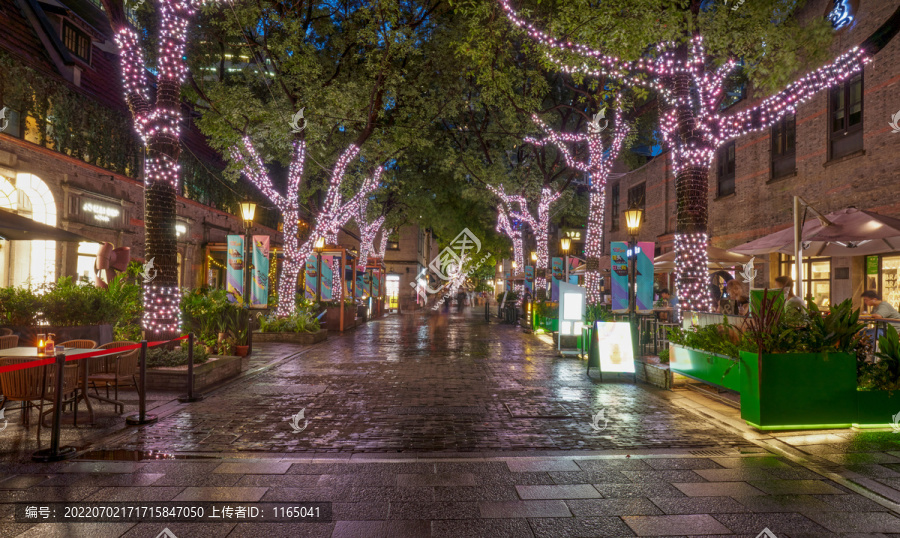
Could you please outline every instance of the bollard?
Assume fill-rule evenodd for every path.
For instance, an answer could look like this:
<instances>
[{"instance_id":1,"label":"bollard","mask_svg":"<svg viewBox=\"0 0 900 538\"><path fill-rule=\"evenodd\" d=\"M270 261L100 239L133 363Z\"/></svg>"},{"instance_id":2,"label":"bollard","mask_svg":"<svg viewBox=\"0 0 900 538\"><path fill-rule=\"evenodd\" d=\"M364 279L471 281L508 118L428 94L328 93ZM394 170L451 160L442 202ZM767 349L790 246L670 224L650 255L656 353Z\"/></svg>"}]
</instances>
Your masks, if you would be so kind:
<instances>
[{"instance_id":1,"label":"bollard","mask_svg":"<svg viewBox=\"0 0 900 538\"><path fill-rule=\"evenodd\" d=\"M178 398L179 402L183 403L187 403L199 401L203 399L203 395L194 395L193 388L194 379L193 374L194 337L193 333L189 333L188 338L188 370L187 395Z\"/></svg>"},{"instance_id":2,"label":"bollard","mask_svg":"<svg viewBox=\"0 0 900 538\"><path fill-rule=\"evenodd\" d=\"M131 425L142 425L155 423L158 419L156 415L146 414L146 361L147 341L142 339L139 362L140 377L139 398L139 414L128 416L126 419L126 424Z\"/></svg>"},{"instance_id":3,"label":"bollard","mask_svg":"<svg viewBox=\"0 0 900 538\"><path fill-rule=\"evenodd\" d=\"M252 320L251 311L248 306L247 315L247 334L248 356L252 353L253 348L252 345L252 336L253 332L252 325Z\"/></svg>"},{"instance_id":4,"label":"bollard","mask_svg":"<svg viewBox=\"0 0 900 538\"><path fill-rule=\"evenodd\" d=\"M490 321L489 303L489 299L485 298L485 321L489 323Z\"/></svg>"},{"instance_id":5,"label":"bollard","mask_svg":"<svg viewBox=\"0 0 900 538\"><path fill-rule=\"evenodd\" d=\"M70 458L74 456L76 452L76 448L69 446L59 448L60 438L62 403L62 394L64 382L63 375L66 359L64 354L60 353L56 355L56 361L55 365L56 371L53 420L51 434L50 448L38 450L32 454L32 460L40 462L52 462ZM39 413L38 420L42 420L41 413Z\"/></svg>"}]
</instances>

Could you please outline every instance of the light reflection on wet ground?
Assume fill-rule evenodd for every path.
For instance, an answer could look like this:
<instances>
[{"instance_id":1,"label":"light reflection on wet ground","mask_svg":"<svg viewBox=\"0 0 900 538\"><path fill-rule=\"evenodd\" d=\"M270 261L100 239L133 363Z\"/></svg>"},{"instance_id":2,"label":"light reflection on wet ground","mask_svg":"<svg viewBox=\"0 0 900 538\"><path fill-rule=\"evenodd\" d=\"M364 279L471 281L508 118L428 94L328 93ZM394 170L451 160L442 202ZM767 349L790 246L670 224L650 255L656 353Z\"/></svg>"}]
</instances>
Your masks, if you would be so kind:
<instances>
[{"instance_id":1,"label":"light reflection on wet ground","mask_svg":"<svg viewBox=\"0 0 900 538\"><path fill-rule=\"evenodd\" d=\"M484 322L482 311L472 311L443 318L418 315L396 315L372 322L342 335L332 335L324 344L251 380L240 382L178 412L118 443L116 447L184 451L372 451L376 452L571 449L737 447L749 444L741 438L723 433L712 423L668 404L665 391L627 381L603 383L586 378L584 362L576 358L560 358L549 344L514 327ZM299 435L290 430L288 418L303 408L310 425ZM610 423L600 434L591 429L591 417L603 407ZM253 388L260 385L268 387L264 394Z\"/></svg>"}]
</instances>

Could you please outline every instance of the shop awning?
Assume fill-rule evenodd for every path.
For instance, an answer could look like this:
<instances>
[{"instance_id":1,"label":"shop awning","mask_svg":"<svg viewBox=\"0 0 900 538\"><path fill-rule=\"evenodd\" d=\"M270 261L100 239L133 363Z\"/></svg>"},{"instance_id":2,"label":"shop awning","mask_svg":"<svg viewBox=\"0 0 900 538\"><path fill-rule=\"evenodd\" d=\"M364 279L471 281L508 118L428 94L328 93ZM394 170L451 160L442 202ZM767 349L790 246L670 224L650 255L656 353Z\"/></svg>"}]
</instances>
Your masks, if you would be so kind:
<instances>
[{"instance_id":1,"label":"shop awning","mask_svg":"<svg viewBox=\"0 0 900 538\"><path fill-rule=\"evenodd\" d=\"M95 240L89 239L78 234L37 222L9 211L0 209L0 239L11 240L46 240L76 242L98 242Z\"/></svg>"},{"instance_id":2,"label":"shop awning","mask_svg":"<svg viewBox=\"0 0 900 538\"><path fill-rule=\"evenodd\" d=\"M848 208L825 215L827 224L817 219L810 219L805 222L802 235L803 255L807 257L824 256L858 256L900 251L900 219L854 208ZM754 255L759 255L773 253L794 254L794 230L792 226L785 229L732 248L731 251Z\"/></svg>"}]
</instances>

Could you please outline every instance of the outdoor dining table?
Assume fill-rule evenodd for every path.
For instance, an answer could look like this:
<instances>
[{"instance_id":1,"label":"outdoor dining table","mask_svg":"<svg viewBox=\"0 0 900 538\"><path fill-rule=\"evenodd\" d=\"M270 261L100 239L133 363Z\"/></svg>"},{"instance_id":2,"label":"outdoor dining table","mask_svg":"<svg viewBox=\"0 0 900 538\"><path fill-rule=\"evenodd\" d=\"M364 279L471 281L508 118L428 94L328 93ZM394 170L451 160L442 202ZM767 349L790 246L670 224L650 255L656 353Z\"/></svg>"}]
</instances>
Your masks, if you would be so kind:
<instances>
[{"instance_id":1,"label":"outdoor dining table","mask_svg":"<svg viewBox=\"0 0 900 538\"><path fill-rule=\"evenodd\" d=\"M36 360L52 358L54 356L38 352L36 346L27 346L5 349L0 352L0 356L7 358L26 358ZM88 370L86 362L83 368L81 366L82 377L81 390L74 401L75 424L77 425L78 404L79 400L83 399L87 406L89 414L90 423L94 423L94 412L88 394ZM72 355L76 355L98 351L98 349L90 349L72 348L74 349L64 349L63 354L67 356ZM105 359L118 353L111 349L108 355L93 357L80 360L87 361L99 359ZM95 395L96 399L117 405L124 405L123 403L116 400L105 398Z\"/></svg>"}]
</instances>

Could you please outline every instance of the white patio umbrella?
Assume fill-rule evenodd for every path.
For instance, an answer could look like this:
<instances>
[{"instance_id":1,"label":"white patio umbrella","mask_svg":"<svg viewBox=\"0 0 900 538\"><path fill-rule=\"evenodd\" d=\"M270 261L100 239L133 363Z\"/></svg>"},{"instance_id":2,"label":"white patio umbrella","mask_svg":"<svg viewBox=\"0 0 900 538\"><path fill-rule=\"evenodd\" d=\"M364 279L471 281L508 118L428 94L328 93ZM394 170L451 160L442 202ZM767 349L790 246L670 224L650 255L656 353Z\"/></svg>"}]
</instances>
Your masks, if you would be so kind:
<instances>
[{"instance_id":1,"label":"white patio umbrella","mask_svg":"<svg viewBox=\"0 0 900 538\"><path fill-rule=\"evenodd\" d=\"M848 208L824 215L830 225L818 219L810 219L805 222L801 238L804 256L857 256L884 253L900 250L900 219L854 208ZM794 255L794 227L789 227L785 229L732 248L731 251L751 255L760 255L772 253L781 253Z\"/></svg>"},{"instance_id":2,"label":"white patio umbrella","mask_svg":"<svg viewBox=\"0 0 900 538\"><path fill-rule=\"evenodd\" d=\"M750 256L729 251L721 248L710 246L708 249L708 267L712 270L717 270L730 269L736 265L741 265L750 262ZM675 251L671 251L654 258L654 273L665 273L675 270L675 265L676 255Z\"/></svg>"}]
</instances>

